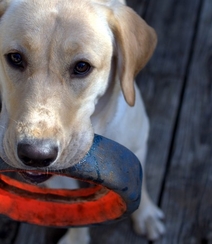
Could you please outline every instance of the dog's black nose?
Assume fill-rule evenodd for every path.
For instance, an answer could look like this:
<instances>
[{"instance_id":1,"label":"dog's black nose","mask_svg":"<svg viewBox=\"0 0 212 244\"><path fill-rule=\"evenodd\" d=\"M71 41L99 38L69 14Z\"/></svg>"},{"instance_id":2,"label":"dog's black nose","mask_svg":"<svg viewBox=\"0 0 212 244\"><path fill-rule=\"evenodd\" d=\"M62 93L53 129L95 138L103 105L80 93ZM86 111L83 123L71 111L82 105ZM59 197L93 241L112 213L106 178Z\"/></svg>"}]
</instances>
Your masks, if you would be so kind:
<instances>
[{"instance_id":1,"label":"dog's black nose","mask_svg":"<svg viewBox=\"0 0 212 244\"><path fill-rule=\"evenodd\" d=\"M25 165L33 167L46 167L53 163L57 157L58 153L58 148L57 144L49 140L25 140L23 141L18 143L17 152L19 158Z\"/></svg>"}]
</instances>

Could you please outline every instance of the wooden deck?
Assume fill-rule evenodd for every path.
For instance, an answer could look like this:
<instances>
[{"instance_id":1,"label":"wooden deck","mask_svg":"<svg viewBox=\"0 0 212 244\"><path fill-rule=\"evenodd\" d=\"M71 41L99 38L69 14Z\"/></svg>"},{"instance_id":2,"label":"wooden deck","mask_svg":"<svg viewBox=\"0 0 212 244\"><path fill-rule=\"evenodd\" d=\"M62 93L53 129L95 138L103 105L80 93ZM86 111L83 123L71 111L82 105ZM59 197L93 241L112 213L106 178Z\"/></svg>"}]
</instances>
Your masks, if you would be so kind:
<instances>
[{"instance_id":1,"label":"wooden deck","mask_svg":"<svg viewBox=\"0 0 212 244\"><path fill-rule=\"evenodd\" d=\"M128 0L129 4L157 31L159 42L155 53L151 61L138 77L137 80L144 98L151 123L151 130L149 142L149 152L147 158L147 170L148 188L151 196L165 212L167 232L163 238L155 243L160 244L212 244L212 0ZM54 244L65 230L41 227L17 223L2 217L0 223L0 244ZM143 238L133 234L130 219L105 227L91 228L92 244L145 244L149 243Z\"/></svg>"}]
</instances>

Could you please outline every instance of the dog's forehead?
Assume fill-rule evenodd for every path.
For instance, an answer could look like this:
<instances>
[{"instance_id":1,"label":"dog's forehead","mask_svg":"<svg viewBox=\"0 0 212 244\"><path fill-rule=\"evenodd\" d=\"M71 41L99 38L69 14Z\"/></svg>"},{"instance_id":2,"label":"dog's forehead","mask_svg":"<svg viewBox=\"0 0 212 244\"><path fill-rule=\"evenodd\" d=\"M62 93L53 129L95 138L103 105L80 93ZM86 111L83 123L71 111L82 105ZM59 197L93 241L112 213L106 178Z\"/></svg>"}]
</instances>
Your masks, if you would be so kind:
<instances>
[{"instance_id":1,"label":"dog's forehead","mask_svg":"<svg viewBox=\"0 0 212 244\"><path fill-rule=\"evenodd\" d=\"M49 43L53 39L56 41L62 39L64 44L68 45L72 42L76 43L85 41L89 46L89 42L92 46L96 46L95 39L98 40L99 45L104 44L104 41L108 43L108 39L111 39L112 35L105 18L99 12L97 6L90 1L86 0L82 1L76 0L55 0L51 1L39 0L35 1L15 0L15 2L8 11L7 15L3 20L9 28L4 28L5 33L2 36L10 38L4 38L6 47L8 44L8 39L13 39L13 44L16 40L21 42L20 45L24 44L26 46L28 45L30 49L38 50L41 45L44 46ZM13 12L13 14L9 13Z\"/></svg>"}]
</instances>

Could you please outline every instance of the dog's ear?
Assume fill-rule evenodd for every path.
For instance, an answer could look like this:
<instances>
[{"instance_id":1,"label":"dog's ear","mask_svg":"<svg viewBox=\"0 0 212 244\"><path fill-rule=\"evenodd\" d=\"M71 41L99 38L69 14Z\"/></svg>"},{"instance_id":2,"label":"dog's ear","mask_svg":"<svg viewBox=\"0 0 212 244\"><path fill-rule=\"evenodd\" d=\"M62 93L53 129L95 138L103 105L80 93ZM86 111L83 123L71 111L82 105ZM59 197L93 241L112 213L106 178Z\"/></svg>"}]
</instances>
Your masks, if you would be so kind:
<instances>
[{"instance_id":1,"label":"dog's ear","mask_svg":"<svg viewBox=\"0 0 212 244\"><path fill-rule=\"evenodd\" d=\"M0 0L0 17L3 15L9 5L11 1L12 0Z\"/></svg>"},{"instance_id":2,"label":"dog's ear","mask_svg":"<svg viewBox=\"0 0 212 244\"><path fill-rule=\"evenodd\" d=\"M122 89L125 99L130 106L133 106L135 102L134 79L138 72L143 68L150 58L155 48L157 41L157 37L155 31L151 27L147 25L145 21L130 8L122 4L118 4L117 7L113 8L108 17L108 21L113 33L115 37L115 41L117 46L118 70L118 74L121 82Z\"/></svg>"}]
</instances>

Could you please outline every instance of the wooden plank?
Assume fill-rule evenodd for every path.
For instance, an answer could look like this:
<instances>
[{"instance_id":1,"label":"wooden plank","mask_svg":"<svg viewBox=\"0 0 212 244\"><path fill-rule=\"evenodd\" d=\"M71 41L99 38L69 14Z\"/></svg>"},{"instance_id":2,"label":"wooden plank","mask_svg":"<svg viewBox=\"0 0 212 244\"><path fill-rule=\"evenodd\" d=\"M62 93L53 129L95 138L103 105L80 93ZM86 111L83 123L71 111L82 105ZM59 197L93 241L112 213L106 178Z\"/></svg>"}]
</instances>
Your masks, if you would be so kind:
<instances>
[{"instance_id":1,"label":"wooden plank","mask_svg":"<svg viewBox=\"0 0 212 244\"><path fill-rule=\"evenodd\" d=\"M91 228L91 244L101 244L99 243L106 244L115 244L119 243L124 244L142 244L147 243L146 239L141 237L137 235L133 232L131 223L130 219L127 219L127 220L108 225L96 227Z\"/></svg>"},{"instance_id":2,"label":"wooden plank","mask_svg":"<svg viewBox=\"0 0 212 244\"><path fill-rule=\"evenodd\" d=\"M169 154L170 147L181 97L182 90L186 74L186 67L189 60L189 56L195 25L200 0L159 0L157 1L150 1L148 10L146 16L146 20L156 31L158 35L158 46L152 59L145 69L140 74L137 79L145 102L150 121L150 127L149 150L147 157L147 164L146 168L147 174L147 185L155 202L158 201Z\"/></svg>"},{"instance_id":3,"label":"wooden plank","mask_svg":"<svg viewBox=\"0 0 212 244\"><path fill-rule=\"evenodd\" d=\"M20 226L20 228L14 244L57 244L58 241L60 237L64 234L66 230L61 228L62 229L51 228L33 225L22 223Z\"/></svg>"},{"instance_id":4,"label":"wooden plank","mask_svg":"<svg viewBox=\"0 0 212 244\"><path fill-rule=\"evenodd\" d=\"M203 3L198 29L198 33L193 51L192 60L188 75L188 81L184 98L182 112L176 138L171 166L166 182L165 193L162 203L163 208L166 213L167 233L165 239L157 243L164 243L175 244L184 243L189 244L212 243L212 184L212 162L212 88L212 24L212 0L206 0L201 2Z\"/></svg>"},{"instance_id":5,"label":"wooden plank","mask_svg":"<svg viewBox=\"0 0 212 244\"><path fill-rule=\"evenodd\" d=\"M127 5L136 11L140 16L144 16L147 10L149 2L151 1L148 0L126 0Z\"/></svg>"},{"instance_id":6,"label":"wooden plank","mask_svg":"<svg viewBox=\"0 0 212 244\"><path fill-rule=\"evenodd\" d=\"M25 244L32 244L37 243L42 244L46 244L45 239L45 228L44 228L37 226L33 226L26 224L22 223L24 224L21 224L18 235L17 236L16 240L14 244L20 244L18 243Z\"/></svg>"},{"instance_id":7,"label":"wooden plank","mask_svg":"<svg viewBox=\"0 0 212 244\"><path fill-rule=\"evenodd\" d=\"M19 224L18 223L18 222L13 221L8 218L4 216L0 215L0 243L5 244L9 244L13 243L14 240L18 231Z\"/></svg>"}]
</instances>

